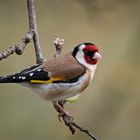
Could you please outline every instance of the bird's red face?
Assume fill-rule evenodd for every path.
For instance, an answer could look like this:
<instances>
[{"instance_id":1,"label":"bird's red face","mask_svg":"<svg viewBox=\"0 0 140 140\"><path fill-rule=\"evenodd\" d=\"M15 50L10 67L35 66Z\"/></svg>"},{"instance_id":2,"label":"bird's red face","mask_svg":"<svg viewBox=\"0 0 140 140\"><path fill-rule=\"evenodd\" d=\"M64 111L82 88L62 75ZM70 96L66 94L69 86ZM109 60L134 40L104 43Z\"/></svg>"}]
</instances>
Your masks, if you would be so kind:
<instances>
[{"instance_id":1,"label":"bird's red face","mask_svg":"<svg viewBox=\"0 0 140 140\"><path fill-rule=\"evenodd\" d=\"M91 43L83 43L81 44L80 44L76 47L74 49L72 53L72 54L76 59L79 63L90 69L93 69L94 65L96 68L96 64L99 58L100 60L102 57L99 53L99 51L97 47L95 47L97 46Z\"/></svg>"},{"instance_id":2,"label":"bird's red face","mask_svg":"<svg viewBox=\"0 0 140 140\"><path fill-rule=\"evenodd\" d=\"M97 47L93 44L89 43L85 43L84 45L86 46L83 48L84 58L87 63L93 65L97 63L98 59L101 59L103 57L99 54L98 50L99 51Z\"/></svg>"}]
</instances>

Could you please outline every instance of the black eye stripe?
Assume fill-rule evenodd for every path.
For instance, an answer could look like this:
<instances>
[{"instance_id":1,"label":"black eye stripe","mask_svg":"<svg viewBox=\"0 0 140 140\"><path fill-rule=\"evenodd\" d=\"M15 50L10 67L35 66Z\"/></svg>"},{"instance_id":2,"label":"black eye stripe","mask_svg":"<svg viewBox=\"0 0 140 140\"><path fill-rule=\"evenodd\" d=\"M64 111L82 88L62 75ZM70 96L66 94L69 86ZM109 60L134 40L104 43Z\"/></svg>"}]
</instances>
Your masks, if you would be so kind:
<instances>
[{"instance_id":1,"label":"black eye stripe","mask_svg":"<svg viewBox=\"0 0 140 140\"><path fill-rule=\"evenodd\" d=\"M75 47L72 53L73 57L74 55L74 58L79 50L79 46Z\"/></svg>"}]
</instances>

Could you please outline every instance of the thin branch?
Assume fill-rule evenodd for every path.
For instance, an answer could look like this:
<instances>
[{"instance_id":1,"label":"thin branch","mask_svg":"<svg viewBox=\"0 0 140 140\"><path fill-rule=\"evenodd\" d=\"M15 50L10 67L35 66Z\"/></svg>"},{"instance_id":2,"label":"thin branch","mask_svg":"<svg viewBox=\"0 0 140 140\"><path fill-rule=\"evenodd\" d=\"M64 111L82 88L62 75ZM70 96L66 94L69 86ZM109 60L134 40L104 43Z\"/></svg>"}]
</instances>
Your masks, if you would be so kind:
<instances>
[{"instance_id":1,"label":"thin branch","mask_svg":"<svg viewBox=\"0 0 140 140\"><path fill-rule=\"evenodd\" d=\"M94 140L98 140L97 139L93 134L88 131L90 130L85 129L78 124L72 121L71 123L72 125L73 126L80 130L80 131L85 133L89 136Z\"/></svg>"},{"instance_id":2,"label":"thin branch","mask_svg":"<svg viewBox=\"0 0 140 140\"><path fill-rule=\"evenodd\" d=\"M41 63L44 60L43 55L41 48L40 41L39 42L39 37L37 29L36 15L35 13L34 0L27 0L28 15L29 17L29 31L26 36L22 39L21 40L19 43L10 47L6 50L1 53L0 54L0 60L2 60L6 58L15 53L19 55L23 54L23 52L27 44L32 41L33 38L34 45L36 56L36 61L37 63Z\"/></svg>"},{"instance_id":3,"label":"thin branch","mask_svg":"<svg viewBox=\"0 0 140 140\"><path fill-rule=\"evenodd\" d=\"M23 52L26 46L30 41L31 43L31 41L33 37L33 32L30 30L22 40L21 38L21 41L17 44L10 47L6 50L1 53L0 54L0 61L7 58L8 57L12 54L15 53L18 55L24 54L23 53Z\"/></svg>"},{"instance_id":4,"label":"thin branch","mask_svg":"<svg viewBox=\"0 0 140 140\"><path fill-rule=\"evenodd\" d=\"M72 134L75 134L76 129L77 129L91 137L93 140L97 140L97 138L91 133L90 132L90 131L82 127L78 124L75 122L74 121L73 117L67 114L69 114L64 108L64 103L65 105L66 101L60 101L62 102L53 103L55 110L59 113L58 115L59 121L60 119L60 122L62 117L63 121L67 127L68 127ZM54 44L56 49L56 55L55 53L54 57L58 57L61 53L62 50L64 46L64 39L59 38L55 38L54 40Z\"/></svg>"},{"instance_id":5,"label":"thin branch","mask_svg":"<svg viewBox=\"0 0 140 140\"><path fill-rule=\"evenodd\" d=\"M92 133L91 134L89 130L84 128L78 124L79 123L74 122L74 120L72 116L68 116L66 113L62 112L62 111L59 106L59 105L62 107L64 107L64 105L61 101L59 104L60 105L55 104L54 105L55 110L60 114L58 115L60 122L62 117L63 121L65 124L70 130L72 134L75 134L76 128L82 132L83 132L89 136L94 140L98 140L97 139ZM65 111L67 112L66 109Z\"/></svg>"},{"instance_id":6,"label":"thin branch","mask_svg":"<svg viewBox=\"0 0 140 140\"><path fill-rule=\"evenodd\" d=\"M43 55L41 48L40 41L39 42L39 37L37 29L36 12L35 14L35 11L34 0L27 0L28 13L29 17L29 29L33 30L34 32L33 40L34 44L35 51L36 55L36 62L39 63L40 63L44 60Z\"/></svg>"}]
</instances>

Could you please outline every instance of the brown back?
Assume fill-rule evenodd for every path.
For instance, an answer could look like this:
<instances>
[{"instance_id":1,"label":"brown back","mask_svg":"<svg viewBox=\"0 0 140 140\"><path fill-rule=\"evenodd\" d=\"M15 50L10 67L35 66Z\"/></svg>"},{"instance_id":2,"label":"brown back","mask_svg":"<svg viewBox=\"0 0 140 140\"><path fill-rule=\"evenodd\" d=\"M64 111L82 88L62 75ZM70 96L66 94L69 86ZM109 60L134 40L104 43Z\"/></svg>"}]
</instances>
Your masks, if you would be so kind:
<instances>
[{"instance_id":1,"label":"brown back","mask_svg":"<svg viewBox=\"0 0 140 140\"><path fill-rule=\"evenodd\" d=\"M85 71L85 67L79 63L77 61L72 55L71 53L66 53L68 54L58 56L57 58L51 59L51 60L44 63L45 67L45 70L49 72L51 77L61 77L66 80L72 79L73 78L81 74Z\"/></svg>"}]
</instances>

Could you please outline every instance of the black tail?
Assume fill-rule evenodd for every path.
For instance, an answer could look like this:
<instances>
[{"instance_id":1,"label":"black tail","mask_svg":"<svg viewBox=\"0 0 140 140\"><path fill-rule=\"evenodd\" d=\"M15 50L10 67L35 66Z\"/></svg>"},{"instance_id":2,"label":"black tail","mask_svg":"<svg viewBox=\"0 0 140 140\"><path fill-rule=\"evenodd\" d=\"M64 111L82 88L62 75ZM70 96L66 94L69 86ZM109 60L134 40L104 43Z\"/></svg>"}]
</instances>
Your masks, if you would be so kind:
<instances>
[{"instance_id":1,"label":"black tail","mask_svg":"<svg viewBox=\"0 0 140 140\"><path fill-rule=\"evenodd\" d=\"M31 79L31 77L27 77L27 74L25 73L16 73L14 74L9 75L1 77L0 78L0 83L20 83L26 81L30 81Z\"/></svg>"},{"instance_id":2,"label":"black tail","mask_svg":"<svg viewBox=\"0 0 140 140\"><path fill-rule=\"evenodd\" d=\"M10 80L9 81L6 77L2 76L4 77L0 77L0 83L11 83Z\"/></svg>"},{"instance_id":3,"label":"black tail","mask_svg":"<svg viewBox=\"0 0 140 140\"><path fill-rule=\"evenodd\" d=\"M16 75L14 77L14 73L13 75L11 75L0 77L0 83L14 83L19 82L21 81L17 80Z\"/></svg>"},{"instance_id":4,"label":"black tail","mask_svg":"<svg viewBox=\"0 0 140 140\"><path fill-rule=\"evenodd\" d=\"M39 66L40 66L40 64L36 64L38 65L35 65L25 69L22 71L21 72L9 75L0 77L0 83L17 83L22 82L26 80L28 81L29 78L24 77L27 75L24 73L27 73L31 71Z\"/></svg>"},{"instance_id":5,"label":"black tail","mask_svg":"<svg viewBox=\"0 0 140 140\"><path fill-rule=\"evenodd\" d=\"M17 83L26 82L30 82L32 80L48 80L51 78L48 76L48 72L43 70L43 67L42 69L41 64L37 64L39 65L35 65L22 71L18 73L13 74L6 76L0 77L0 83Z\"/></svg>"},{"instance_id":6,"label":"black tail","mask_svg":"<svg viewBox=\"0 0 140 140\"><path fill-rule=\"evenodd\" d=\"M3 77L0 77L0 83L4 83Z\"/></svg>"}]
</instances>

